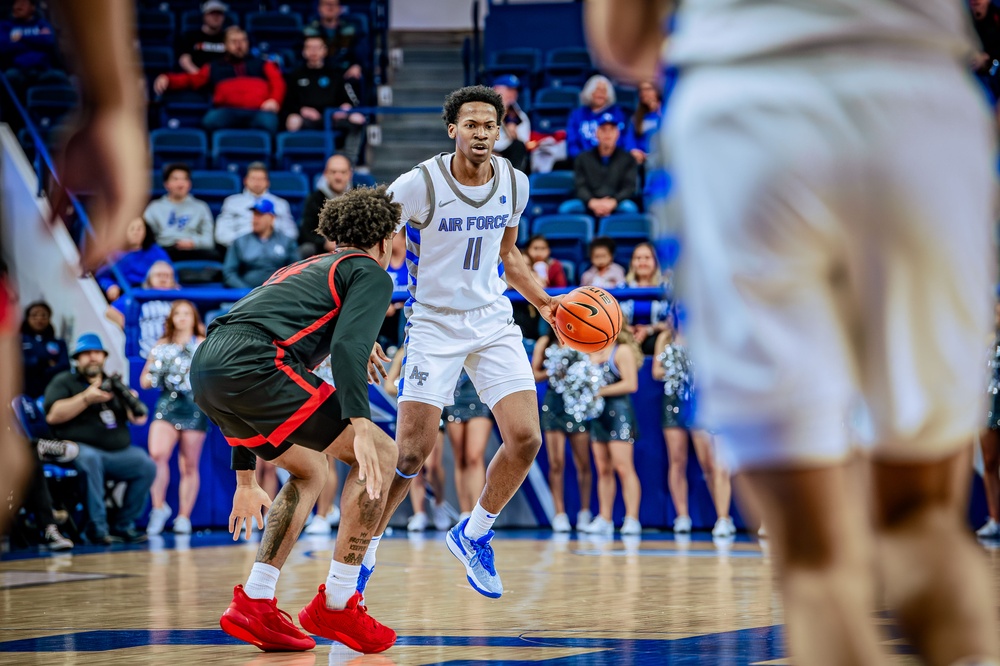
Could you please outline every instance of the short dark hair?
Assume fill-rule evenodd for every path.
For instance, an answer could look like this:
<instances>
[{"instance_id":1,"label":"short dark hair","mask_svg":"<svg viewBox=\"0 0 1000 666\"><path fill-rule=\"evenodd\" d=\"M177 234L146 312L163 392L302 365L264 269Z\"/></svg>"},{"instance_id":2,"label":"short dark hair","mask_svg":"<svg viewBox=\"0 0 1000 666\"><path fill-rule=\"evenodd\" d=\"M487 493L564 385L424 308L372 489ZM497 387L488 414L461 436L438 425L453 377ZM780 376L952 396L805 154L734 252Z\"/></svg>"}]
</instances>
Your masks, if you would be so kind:
<instances>
[{"instance_id":1,"label":"short dark hair","mask_svg":"<svg viewBox=\"0 0 1000 666\"><path fill-rule=\"evenodd\" d=\"M269 170L265 162L261 161L255 161L248 164L244 176L248 175L252 171L262 171L269 176Z\"/></svg>"},{"instance_id":2,"label":"short dark hair","mask_svg":"<svg viewBox=\"0 0 1000 666\"><path fill-rule=\"evenodd\" d=\"M393 195L387 191L387 186L381 185L376 187L361 187L352 189L335 198L326 200L319 216L318 230L324 237L341 245L347 245L363 249L374 246L384 239L389 238L400 221L402 208L400 204L393 202Z\"/></svg>"},{"instance_id":3,"label":"short dark hair","mask_svg":"<svg viewBox=\"0 0 1000 666\"><path fill-rule=\"evenodd\" d=\"M499 123L505 112L503 101L499 93L489 87L477 85L475 86L467 86L454 91L447 96L444 103L442 115L446 125L456 124L462 106L467 103L480 102L490 104L497 109L497 122Z\"/></svg>"},{"instance_id":4,"label":"short dark hair","mask_svg":"<svg viewBox=\"0 0 1000 666\"><path fill-rule=\"evenodd\" d=\"M612 238L605 236L594 237L591 243L588 254L592 254L595 249L600 248L606 248L612 256L615 254L616 248L616 243Z\"/></svg>"},{"instance_id":5,"label":"short dark hair","mask_svg":"<svg viewBox=\"0 0 1000 666\"><path fill-rule=\"evenodd\" d=\"M162 168L162 179L165 184L174 171L183 171L190 180L191 178L191 169L186 163L169 163Z\"/></svg>"}]
</instances>

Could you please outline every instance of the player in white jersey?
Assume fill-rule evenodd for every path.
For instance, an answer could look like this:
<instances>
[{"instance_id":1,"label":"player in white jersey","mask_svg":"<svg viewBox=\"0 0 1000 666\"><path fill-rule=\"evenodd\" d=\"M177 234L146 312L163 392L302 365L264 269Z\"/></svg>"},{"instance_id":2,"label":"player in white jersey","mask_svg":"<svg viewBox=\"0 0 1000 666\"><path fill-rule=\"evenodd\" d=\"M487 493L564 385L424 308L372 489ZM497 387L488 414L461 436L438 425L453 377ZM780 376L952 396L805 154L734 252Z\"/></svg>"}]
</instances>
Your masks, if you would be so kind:
<instances>
[{"instance_id":1,"label":"player in white jersey","mask_svg":"<svg viewBox=\"0 0 1000 666\"><path fill-rule=\"evenodd\" d=\"M992 233L996 165L992 121L968 72L970 26L961 0L686 0L677 16L666 59L681 72L668 107L666 139L684 222L683 258L691 346L700 378L699 417L720 433L720 443L733 469L742 473L748 500L762 511L783 591L789 648L797 664L865 664L881 662L880 637L871 617L878 587L912 645L928 664L995 664L1000 651L991 579L963 520L970 484L970 444L979 425L986 366L978 342L989 327L996 261ZM607 61L644 79L657 64L666 4L655 0L592 0L587 7L592 43ZM876 441L859 464L843 423L854 398L863 397L872 415ZM861 478L871 480L874 501L869 508Z\"/></svg>"},{"instance_id":2,"label":"player in white jersey","mask_svg":"<svg viewBox=\"0 0 1000 666\"><path fill-rule=\"evenodd\" d=\"M520 217L529 196L528 179L504 158L491 154L505 109L500 95L490 88L474 85L453 92L445 99L444 116L448 134L456 143L456 152L433 157L397 179L388 189L402 206L401 226L405 225L410 293L401 386L398 397L397 439L400 447L399 460L383 520L376 534L380 535L435 444L442 409L453 403L456 384L464 367L482 399L494 415L504 442L487 469L486 485L470 517L452 528L446 538L450 550L464 563L470 584L480 593L493 598L501 596L502 584L493 562L492 523L523 481L541 445L535 382L519 327L514 323L511 305L504 292L509 285L524 295L549 322L558 298L549 297L534 279L515 244ZM358 585L362 592L373 565L378 536L366 555Z\"/></svg>"}]
</instances>

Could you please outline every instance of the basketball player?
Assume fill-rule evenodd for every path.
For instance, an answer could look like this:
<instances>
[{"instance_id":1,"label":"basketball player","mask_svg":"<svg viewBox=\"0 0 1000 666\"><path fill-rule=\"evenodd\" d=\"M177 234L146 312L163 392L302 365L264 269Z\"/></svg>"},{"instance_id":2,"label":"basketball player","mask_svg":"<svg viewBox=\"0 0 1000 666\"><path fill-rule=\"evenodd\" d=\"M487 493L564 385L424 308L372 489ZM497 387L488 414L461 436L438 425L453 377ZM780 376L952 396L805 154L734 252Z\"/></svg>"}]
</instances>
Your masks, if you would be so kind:
<instances>
[{"instance_id":1,"label":"basketball player","mask_svg":"<svg viewBox=\"0 0 1000 666\"><path fill-rule=\"evenodd\" d=\"M538 285L515 244L519 220L528 198L528 178L503 158L492 155L505 107L499 93L481 85L454 90L445 100L443 114L449 138L455 139L456 152L430 158L396 180L388 187L402 207L401 226L405 225L410 293L401 386L398 394L397 440L400 455L379 530L379 536L433 448L443 408L453 403L455 388L463 366L497 422L504 441L487 469L486 485L471 514L447 533L448 548L465 565L468 581L479 593L496 599L504 591L494 563L492 524L525 478L541 444L535 384L519 327L514 323L511 304L503 294L508 285L523 294L546 320L552 321L556 301ZM366 556L358 586L363 592L375 560L378 536Z\"/></svg>"},{"instance_id":2,"label":"basketball player","mask_svg":"<svg viewBox=\"0 0 1000 666\"><path fill-rule=\"evenodd\" d=\"M702 385L699 420L719 428L721 448L763 513L783 590L789 647L795 662L806 664L865 664L881 662L878 632L871 621L875 586L868 566L877 553L882 590L905 635L928 664L996 664L1000 650L995 609L985 563L962 522L970 485L970 445L982 414L986 364L980 339L989 330L995 260L992 233L995 164L992 122L968 71L970 25L961 0L926 3L909 0L726 0L690 0L677 16L667 60L681 69L665 127L684 219L686 276L691 316L690 343ZM607 61L640 77L651 74L660 48L665 2L592 0L587 7L592 43ZM843 421L859 391L872 412L877 438L869 459L874 489L874 527L869 524Z\"/></svg>"},{"instance_id":3,"label":"basketball player","mask_svg":"<svg viewBox=\"0 0 1000 666\"><path fill-rule=\"evenodd\" d=\"M232 465L238 477L229 527L236 540L244 527L249 538L253 520L264 530L257 556L246 585L235 587L233 602L219 621L226 633L266 650L307 650L316 644L276 607L275 589L281 569L326 482L329 455L352 466L342 493L340 526L327 581L312 602L299 613L300 623L309 631L365 653L379 652L393 645L396 633L369 617L355 588L362 560L382 514L398 452L392 440L371 422L367 383L370 355L392 294L393 282L385 270L400 210L383 188L358 188L326 203L320 214L319 232L339 244L336 251L315 256L281 269L214 322L193 360L191 379L196 402L219 427L232 447ZM257 456L286 470L292 475L273 501L257 484L253 470ZM335 388L310 371L329 354ZM269 505L268 520L264 528L260 512Z\"/></svg>"},{"instance_id":4,"label":"basketball player","mask_svg":"<svg viewBox=\"0 0 1000 666\"><path fill-rule=\"evenodd\" d=\"M58 172L62 183L52 194L52 218L66 209L66 190L94 192L94 204L89 211L95 235L87 240L82 251L82 268L90 271L105 263L108 254L125 246L127 224L141 213L148 197L148 139L145 126L145 103L138 83L141 79L135 42L135 3L104 0L85 3L69 1L54 3L60 14L60 25L72 47L72 58L84 92L78 124L61 156ZM0 405L0 460L5 461L0 470L0 534L4 534L19 505L18 497L31 469L27 447L12 421L11 400L21 389L21 360L15 289L8 281L0 247L0 369Z\"/></svg>"}]
</instances>

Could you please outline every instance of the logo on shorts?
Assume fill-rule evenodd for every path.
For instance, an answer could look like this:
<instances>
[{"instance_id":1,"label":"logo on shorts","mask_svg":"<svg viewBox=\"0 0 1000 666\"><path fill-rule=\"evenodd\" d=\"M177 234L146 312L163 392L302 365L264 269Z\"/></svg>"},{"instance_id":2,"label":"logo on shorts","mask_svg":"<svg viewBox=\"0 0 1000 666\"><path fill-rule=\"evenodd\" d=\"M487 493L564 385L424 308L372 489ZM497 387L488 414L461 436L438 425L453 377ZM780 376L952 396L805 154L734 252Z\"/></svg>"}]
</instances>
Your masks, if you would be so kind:
<instances>
[{"instance_id":1,"label":"logo on shorts","mask_svg":"<svg viewBox=\"0 0 1000 666\"><path fill-rule=\"evenodd\" d=\"M414 365L408 379L415 380L418 386L424 386L424 381L428 378L429 372L419 372L419 366Z\"/></svg>"}]
</instances>

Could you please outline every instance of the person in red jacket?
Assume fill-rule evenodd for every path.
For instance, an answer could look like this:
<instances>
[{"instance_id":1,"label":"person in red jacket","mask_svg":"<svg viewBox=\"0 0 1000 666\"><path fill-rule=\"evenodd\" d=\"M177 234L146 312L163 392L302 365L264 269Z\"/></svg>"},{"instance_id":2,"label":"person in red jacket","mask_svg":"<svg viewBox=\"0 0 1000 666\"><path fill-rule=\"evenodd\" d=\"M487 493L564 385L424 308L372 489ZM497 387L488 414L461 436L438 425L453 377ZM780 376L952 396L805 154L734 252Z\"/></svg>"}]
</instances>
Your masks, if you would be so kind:
<instances>
[{"instance_id":1,"label":"person in red jacket","mask_svg":"<svg viewBox=\"0 0 1000 666\"><path fill-rule=\"evenodd\" d=\"M257 128L273 133L278 130L278 112L285 96L286 86L279 68L275 63L254 57L248 57L249 43L246 31L237 26L232 26L225 31L225 57L221 60L204 65L195 73L178 73L162 74L154 80L154 90L158 95L172 89L198 89L208 86L212 86L214 107L203 118L203 126L210 131L229 128Z\"/></svg>"}]
</instances>

